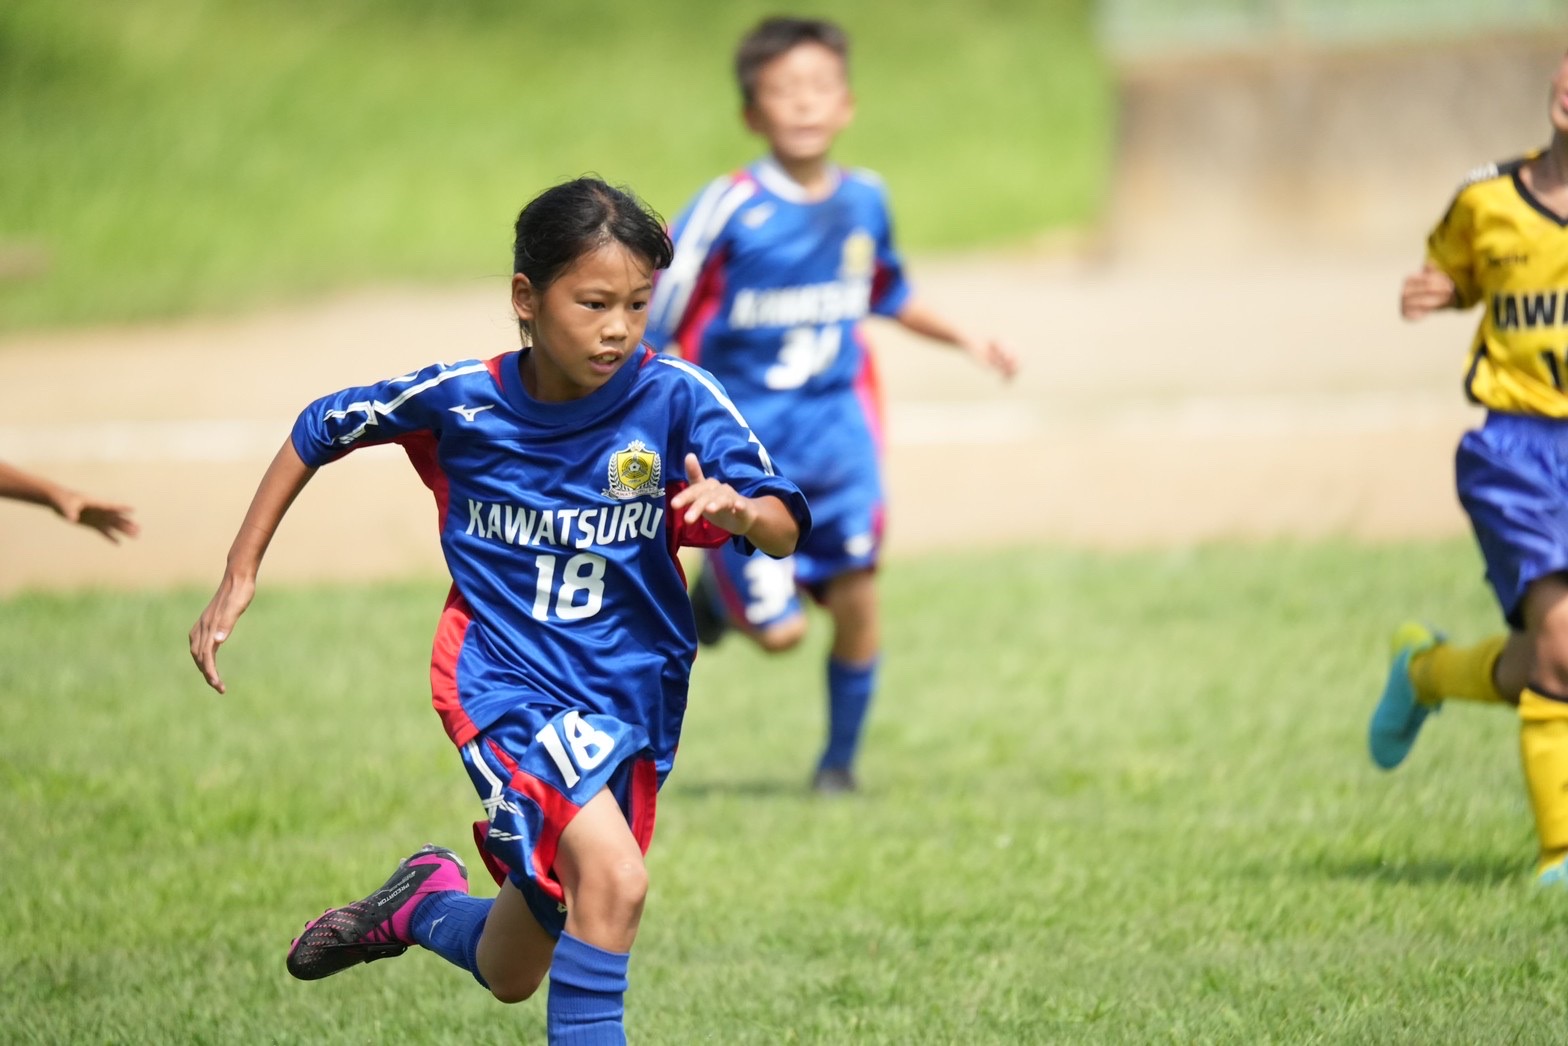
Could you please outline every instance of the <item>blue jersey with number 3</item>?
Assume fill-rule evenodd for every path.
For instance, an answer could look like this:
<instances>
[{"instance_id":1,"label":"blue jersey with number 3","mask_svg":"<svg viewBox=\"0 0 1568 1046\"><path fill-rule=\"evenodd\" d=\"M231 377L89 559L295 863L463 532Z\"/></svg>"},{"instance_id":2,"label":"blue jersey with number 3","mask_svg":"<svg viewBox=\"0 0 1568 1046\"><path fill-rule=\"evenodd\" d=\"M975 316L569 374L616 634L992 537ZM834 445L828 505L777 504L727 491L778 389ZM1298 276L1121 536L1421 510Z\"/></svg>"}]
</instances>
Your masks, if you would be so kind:
<instances>
[{"instance_id":1,"label":"blue jersey with number 3","mask_svg":"<svg viewBox=\"0 0 1568 1046\"><path fill-rule=\"evenodd\" d=\"M700 364L718 377L773 453L781 471L800 482L815 506L815 492L862 485L868 470L874 475L880 435L868 358L857 325L869 313L896 315L910 296L893 238L885 191L879 179L866 171L833 169L834 187L823 199L810 200L773 160L766 159L712 182L678 218L671 232L677 249L671 267L660 275L650 310L648 341Z\"/></svg>"},{"instance_id":2,"label":"blue jersey with number 3","mask_svg":"<svg viewBox=\"0 0 1568 1046\"><path fill-rule=\"evenodd\" d=\"M437 501L442 548L454 583L433 646L432 687L435 706L454 742L462 746L509 710L524 703L547 717L570 710L607 715L645 731L661 778L672 763L686 704L688 677L696 646L694 623L676 550L683 545L712 547L735 538L704 520L687 526L667 501L687 485L683 461L694 452L707 476L717 477L748 497L778 495L807 532L811 520L804 499L795 485L774 473L768 454L715 378L691 364L642 350L597 391L574 401L541 403L522 386L519 352L451 365L440 364L374 385L346 389L315 401L300 414L292 431L293 445L307 465L320 466L364 445L400 442Z\"/></svg>"}]
</instances>

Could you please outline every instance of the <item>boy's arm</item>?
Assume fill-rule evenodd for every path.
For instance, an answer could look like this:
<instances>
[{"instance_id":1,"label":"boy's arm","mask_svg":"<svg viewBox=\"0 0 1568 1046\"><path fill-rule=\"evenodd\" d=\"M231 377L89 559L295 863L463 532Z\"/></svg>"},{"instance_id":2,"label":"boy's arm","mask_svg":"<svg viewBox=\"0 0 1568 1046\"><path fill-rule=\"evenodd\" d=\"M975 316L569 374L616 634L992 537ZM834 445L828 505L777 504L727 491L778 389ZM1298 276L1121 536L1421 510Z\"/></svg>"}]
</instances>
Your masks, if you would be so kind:
<instances>
[{"instance_id":1,"label":"boy's arm","mask_svg":"<svg viewBox=\"0 0 1568 1046\"><path fill-rule=\"evenodd\" d=\"M1011 379L1018 369L1018 357L1008 346L996 339L979 338L953 325L943 317L911 297L892 316L903 327L922 336L958 347L980 363L996 370L1006 379Z\"/></svg>"},{"instance_id":2,"label":"boy's arm","mask_svg":"<svg viewBox=\"0 0 1568 1046\"><path fill-rule=\"evenodd\" d=\"M1429 261L1417 272L1406 277L1401 288L1401 315L1407 320L1418 320L1436 310L1460 307L1460 299L1456 283L1450 276Z\"/></svg>"},{"instance_id":3,"label":"boy's arm","mask_svg":"<svg viewBox=\"0 0 1568 1046\"><path fill-rule=\"evenodd\" d=\"M118 543L121 535L133 537L139 533L139 526L130 518L131 506L103 501L80 493L40 476L29 473L0 461L0 497L49 507L67 521L95 529L111 542Z\"/></svg>"},{"instance_id":4,"label":"boy's arm","mask_svg":"<svg viewBox=\"0 0 1568 1046\"><path fill-rule=\"evenodd\" d=\"M906 278L900 253L895 246L891 213L885 194L878 183L877 192L884 220L877 236L875 264L870 305L874 313L891 318L913 333L960 348L977 361L998 371L1005 379L1010 379L1019 367L1017 357L1007 345L995 339L979 338L957 327L916 299Z\"/></svg>"},{"instance_id":5,"label":"boy's arm","mask_svg":"<svg viewBox=\"0 0 1568 1046\"><path fill-rule=\"evenodd\" d=\"M227 690L216 667L217 648L227 639L254 596L256 578L262 559L281 520L297 496L317 470L304 464L291 438L286 439L263 476L228 554L224 575L216 592L190 632L190 651L196 665L212 688L223 694Z\"/></svg>"},{"instance_id":6,"label":"boy's arm","mask_svg":"<svg viewBox=\"0 0 1568 1046\"><path fill-rule=\"evenodd\" d=\"M1442 218L1427 239L1427 253L1422 269L1406 278L1401 289L1401 314L1408 320L1418 319L1436 310L1446 308L1465 309L1475 304L1482 295L1476 272L1474 241L1475 222L1470 199L1465 188L1461 188Z\"/></svg>"}]
</instances>

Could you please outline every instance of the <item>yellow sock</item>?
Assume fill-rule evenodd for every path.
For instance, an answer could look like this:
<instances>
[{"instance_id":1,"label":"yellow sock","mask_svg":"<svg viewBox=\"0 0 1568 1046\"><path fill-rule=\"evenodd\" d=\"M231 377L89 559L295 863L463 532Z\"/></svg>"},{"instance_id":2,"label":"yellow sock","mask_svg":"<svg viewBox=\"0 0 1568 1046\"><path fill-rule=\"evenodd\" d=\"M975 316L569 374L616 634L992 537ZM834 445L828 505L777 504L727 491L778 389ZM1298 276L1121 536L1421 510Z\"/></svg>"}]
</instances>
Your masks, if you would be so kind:
<instances>
[{"instance_id":1,"label":"yellow sock","mask_svg":"<svg viewBox=\"0 0 1568 1046\"><path fill-rule=\"evenodd\" d=\"M1541 850L1538 872L1568 854L1568 702L1547 698L1528 686L1522 693L1519 708L1521 724L1521 758L1530 802L1535 818Z\"/></svg>"},{"instance_id":2,"label":"yellow sock","mask_svg":"<svg viewBox=\"0 0 1568 1046\"><path fill-rule=\"evenodd\" d=\"M1410 662L1410 675L1418 700L1424 704L1435 705L1446 699L1454 699L1490 703L1502 703L1504 699L1497 690L1493 677L1495 665L1508 639L1507 634L1499 634L1468 647L1461 647L1441 642L1413 656Z\"/></svg>"}]
</instances>

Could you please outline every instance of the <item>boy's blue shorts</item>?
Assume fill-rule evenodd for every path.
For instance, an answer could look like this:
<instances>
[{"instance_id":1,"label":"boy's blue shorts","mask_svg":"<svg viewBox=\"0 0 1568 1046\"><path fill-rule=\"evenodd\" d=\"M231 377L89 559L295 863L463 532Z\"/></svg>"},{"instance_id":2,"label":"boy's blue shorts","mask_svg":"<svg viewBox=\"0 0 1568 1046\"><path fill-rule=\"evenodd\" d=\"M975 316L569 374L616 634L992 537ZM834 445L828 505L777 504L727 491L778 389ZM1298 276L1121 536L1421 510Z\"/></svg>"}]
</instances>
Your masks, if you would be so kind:
<instances>
[{"instance_id":1,"label":"boy's blue shorts","mask_svg":"<svg viewBox=\"0 0 1568 1046\"><path fill-rule=\"evenodd\" d=\"M475 838L486 865L498 883L508 878L521 892L542 928L558 939L566 921L565 895L553 868L561 834L580 809L602 789L609 789L617 800L642 851L646 853L653 831L659 781L644 730L610 716L569 710L551 714L523 705L489 726L461 749L463 761L484 805L489 820L475 823Z\"/></svg>"},{"instance_id":2,"label":"boy's blue shorts","mask_svg":"<svg viewBox=\"0 0 1568 1046\"><path fill-rule=\"evenodd\" d=\"M1486 564L1486 574L1509 625L1523 629L1523 601L1529 585L1536 580L1568 569L1568 420L1491 412L1482 427L1464 435L1456 453L1456 474L1459 497L1469 516Z\"/></svg>"},{"instance_id":3,"label":"boy's blue shorts","mask_svg":"<svg viewBox=\"0 0 1568 1046\"><path fill-rule=\"evenodd\" d=\"M848 572L876 567L882 542L883 512L879 494L874 490L844 491L837 496L808 495L813 517L811 531L793 555L775 560L761 553L743 554L730 541L707 552L707 567L711 570L729 618L745 629L760 630L802 613L799 589L803 588L819 596L825 583Z\"/></svg>"}]
</instances>

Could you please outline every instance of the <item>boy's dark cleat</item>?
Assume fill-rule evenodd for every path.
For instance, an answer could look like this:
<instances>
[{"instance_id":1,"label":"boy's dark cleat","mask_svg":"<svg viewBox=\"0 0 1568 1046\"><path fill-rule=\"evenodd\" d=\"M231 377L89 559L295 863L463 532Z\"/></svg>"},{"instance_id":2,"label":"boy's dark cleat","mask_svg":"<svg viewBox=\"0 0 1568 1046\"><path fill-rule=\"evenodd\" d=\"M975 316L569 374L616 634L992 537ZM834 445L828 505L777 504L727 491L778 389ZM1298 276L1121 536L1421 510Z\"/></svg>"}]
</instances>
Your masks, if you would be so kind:
<instances>
[{"instance_id":1,"label":"boy's dark cleat","mask_svg":"<svg viewBox=\"0 0 1568 1046\"><path fill-rule=\"evenodd\" d=\"M730 628L724 612L722 601L709 569L704 568L699 574L691 590L690 595L699 645L710 646L717 644Z\"/></svg>"},{"instance_id":2,"label":"boy's dark cleat","mask_svg":"<svg viewBox=\"0 0 1568 1046\"><path fill-rule=\"evenodd\" d=\"M838 795L856 793L859 789L858 781L850 768L823 767L816 771L812 784L812 790L819 795Z\"/></svg>"}]
</instances>

